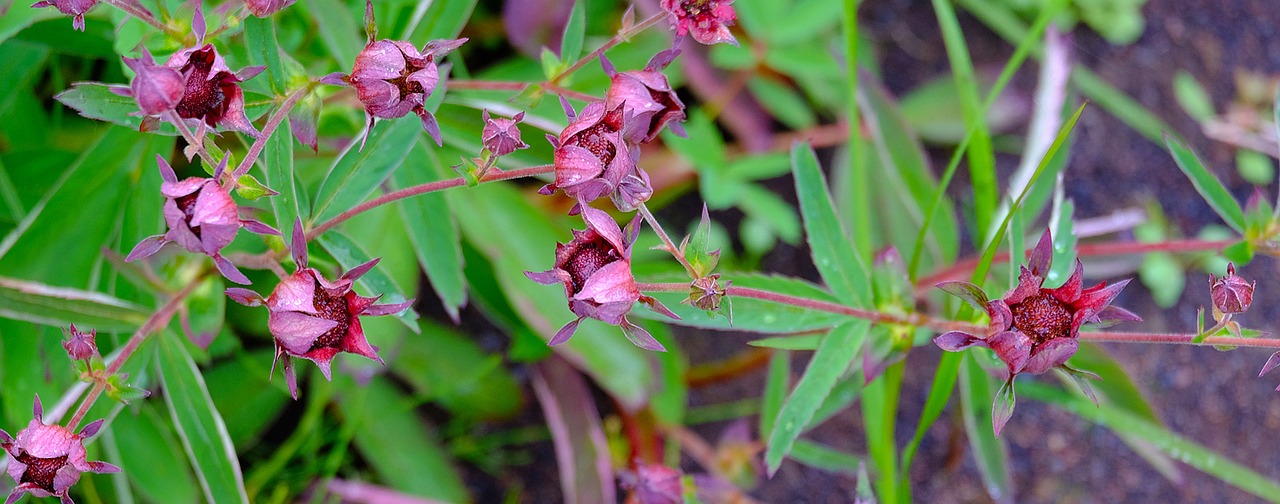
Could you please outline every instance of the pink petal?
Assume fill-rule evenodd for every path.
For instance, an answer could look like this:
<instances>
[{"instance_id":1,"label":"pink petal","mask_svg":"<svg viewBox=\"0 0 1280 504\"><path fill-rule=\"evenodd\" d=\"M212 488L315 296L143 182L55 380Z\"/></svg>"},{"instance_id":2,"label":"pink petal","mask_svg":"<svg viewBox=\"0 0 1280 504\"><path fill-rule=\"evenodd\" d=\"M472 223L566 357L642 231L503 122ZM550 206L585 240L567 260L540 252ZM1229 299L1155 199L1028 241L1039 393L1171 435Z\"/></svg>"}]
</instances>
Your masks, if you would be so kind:
<instances>
[{"instance_id":1,"label":"pink petal","mask_svg":"<svg viewBox=\"0 0 1280 504\"><path fill-rule=\"evenodd\" d=\"M308 252L307 252L305 235L300 217L295 220L295 224L292 237L291 253L296 265L299 269L307 267L308 259Z\"/></svg>"},{"instance_id":2,"label":"pink petal","mask_svg":"<svg viewBox=\"0 0 1280 504\"><path fill-rule=\"evenodd\" d=\"M1020 332L1012 331L1004 331L986 340L988 345L1006 365L1011 375L1022 372L1031 356L1031 351L1033 347L1033 343L1028 336Z\"/></svg>"},{"instance_id":3,"label":"pink petal","mask_svg":"<svg viewBox=\"0 0 1280 504\"><path fill-rule=\"evenodd\" d=\"M578 318L568 323L556 332L552 339L548 341L548 346L555 346L567 342L573 335L582 319L582 317L578 317Z\"/></svg>"},{"instance_id":4,"label":"pink petal","mask_svg":"<svg viewBox=\"0 0 1280 504\"><path fill-rule=\"evenodd\" d=\"M1078 350L1079 344L1077 338L1056 338L1042 344L1034 351L1022 372L1033 374L1040 374L1065 363Z\"/></svg>"},{"instance_id":5,"label":"pink petal","mask_svg":"<svg viewBox=\"0 0 1280 504\"><path fill-rule=\"evenodd\" d=\"M1035 275L1042 278L1046 276L1050 268L1053 255L1053 242L1049 230L1047 229L1041 236L1036 246L1032 249L1028 263L1027 268Z\"/></svg>"},{"instance_id":6,"label":"pink petal","mask_svg":"<svg viewBox=\"0 0 1280 504\"><path fill-rule=\"evenodd\" d=\"M340 277L341 279L354 281L362 276L372 269L380 260L380 258L375 258L367 262L359 265L349 270Z\"/></svg>"},{"instance_id":7,"label":"pink petal","mask_svg":"<svg viewBox=\"0 0 1280 504\"><path fill-rule=\"evenodd\" d=\"M164 245L168 243L163 235L156 235L144 239L135 246L126 258L126 262L131 262L148 257L160 251Z\"/></svg>"},{"instance_id":8,"label":"pink petal","mask_svg":"<svg viewBox=\"0 0 1280 504\"><path fill-rule=\"evenodd\" d=\"M251 232L262 235L268 235L281 236L281 232L266 224L256 220L250 219L241 219L242 226Z\"/></svg>"},{"instance_id":9,"label":"pink petal","mask_svg":"<svg viewBox=\"0 0 1280 504\"><path fill-rule=\"evenodd\" d=\"M666 352L665 347L660 343L646 330L640 326L632 324L624 318L620 326L628 340L640 348L652 351Z\"/></svg>"},{"instance_id":10,"label":"pink petal","mask_svg":"<svg viewBox=\"0 0 1280 504\"><path fill-rule=\"evenodd\" d=\"M1280 365L1280 351L1276 351L1278 352L1272 354L1264 365L1258 376L1260 377L1266 374Z\"/></svg>"},{"instance_id":11,"label":"pink petal","mask_svg":"<svg viewBox=\"0 0 1280 504\"><path fill-rule=\"evenodd\" d=\"M337 326L337 322L293 311L272 312L269 317L269 330L276 338L277 343L294 355L302 355L309 351L317 338Z\"/></svg>"},{"instance_id":12,"label":"pink petal","mask_svg":"<svg viewBox=\"0 0 1280 504\"><path fill-rule=\"evenodd\" d=\"M346 75L340 72L335 72L326 75L318 81L322 83L331 85L344 86L349 85L346 81Z\"/></svg>"},{"instance_id":13,"label":"pink petal","mask_svg":"<svg viewBox=\"0 0 1280 504\"><path fill-rule=\"evenodd\" d=\"M317 314L314 307L315 297L315 287L316 283L307 270L302 270L281 280L267 300L267 306L274 311L296 311L311 314Z\"/></svg>"},{"instance_id":14,"label":"pink petal","mask_svg":"<svg viewBox=\"0 0 1280 504\"><path fill-rule=\"evenodd\" d=\"M955 352L961 351L972 346L977 346L984 347L988 346L985 340L964 332L956 331L951 331L938 336L932 339L936 346L946 351Z\"/></svg>"},{"instance_id":15,"label":"pink petal","mask_svg":"<svg viewBox=\"0 0 1280 504\"><path fill-rule=\"evenodd\" d=\"M402 303L390 304L377 304L370 306L363 311L362 315L376 316L391 315L397 314L413 306L414 300L409 300Z\"/></svg>"},{"instance_id":16,"label":"pink petal","mask_svg":"<svg viewBox=\"0 0 1280 504\"><path fill-rule=\"evenodd\" d=\"M586 281L579 292L574 297L581 300L590 300L600 304L621 302L632 303L638 300L640 295L632 275L630 263L624 260L617 260L602 267L591 275Z\"/></svg>"},{"instance_id":17,"label":"pink petal","mask_svg":"<svg viewBox=\"0 0 1280 504\"><path fill-rule=\"evenodd\" d=\"M1081 262L1078 258L1075 262L1075 267L1072 274L1062 286L1051 291L1055 298L1065 303L1071 303L1078 299L1082 293L1083 281L1083 267Z\"/></svg>"},{"instance_id":18,"label":"pink petal","mask_svg":"<svg viewBox=\"0 0 1280 504\"><path fill-rule=\"evenodd\" d=\"M254 291L242 288L227 288L225 294L234 301L245 306L255 307L264 305L265 300L261 295Z\"/></svg>"},{"instance_id":19,"label":"pink petal","mask_svg":"<svg viewBox=\"0 0 1280 504\"><path fill-rule=\"evenodd\" d=\"M212 257L217 268L222 275L229 280L235 283L243 285L247 285L251 283L247 277L230 261L218 253L210 257Z\"/></svg>"},{"instance_id":20,"label":"pink petal","mask_svg":"<svg viewBox=\"0 0 1280 504\"><path fill-rule=\"evenodd\" d=\"M99 419L83 427L77 435L82 438L86 438L93 437L101 428L105 420L103 419Z\"/></svg>"},{"instance_id":21,"label":"pink petal","mask_svg":"<svg viewBox=\"0 0 1280 504\"><path fill-rule=\"evenodd\" d=\"M93 473L118 473L122 471L122 469L110 463L98 461L92 461L88 463Z\"/></svg>"},{"instance_id":22,"label":"pink petal","mask_svg":"<svg viewBox=\"0 0 1280 504\"><path fill-rule=\"evenodd\" d=\"M583 205L581 212L582 217L589 228L593 230L613 246L615 250L621 254L626 248L626 244L621 230L616 222L605 212L589 206Z\"/></svg>"}]
</instances>

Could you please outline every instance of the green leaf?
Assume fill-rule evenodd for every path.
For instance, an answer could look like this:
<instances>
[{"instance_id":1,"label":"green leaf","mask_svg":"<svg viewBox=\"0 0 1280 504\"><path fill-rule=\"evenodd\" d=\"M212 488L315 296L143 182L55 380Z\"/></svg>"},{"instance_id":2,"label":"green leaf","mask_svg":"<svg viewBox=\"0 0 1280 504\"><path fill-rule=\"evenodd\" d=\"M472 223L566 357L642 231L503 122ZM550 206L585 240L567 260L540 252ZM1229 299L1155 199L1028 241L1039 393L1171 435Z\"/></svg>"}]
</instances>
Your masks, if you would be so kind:
<instances>
[{"instance_id":1,"label":"green leaf","mask_svg":"<svg viewBox=\"0 0 1280 504\"><path fill-rule=\"evenodd\" d=\"M51 51L49 46L33 44L20 41L15 41L0 45L0 75L6 76L6 85L12 90L21 90L30 89L33 85L33 80L42 73ZM5 114L9 110L19 93L15 92L10 92L0 97L0 115Z\"/></svg>"},{"instance_id":2,"label":"green leaf","mask_svg":"<svg viewBox=\"0 0 1280 504\"><path fill-rule=\"evenodd\" d=\"M105 121L128 128L137 132L142 124L142 117L135 115L139 110L137 103L132 97L117 95L111 92L106 84L91 82L79 82L73 84L71 88L55 95L54 99L75 110L87 118ZM158 128L152 132L170 136L178 135L177 129L167 122L161 121Z\"/></svg>"},{"instance_id":3,"label":"green leaf","mask_svg":"<svg viewBox=\"0 0 1280 504\"><path fill-rule=\"evenodd\" d=\"M399 167L405 162L422 129L420 122L414 118L380 121L369 134L369 138L361 152L359 142L352 142L331 167L315 196L312 211L313 217L319 220L329 219L364 201L371 194Z\"/></svg>"},{"instance_id":4,"label":"green leaf","mask_svg":"<svg viewBox=\"0 0 1280 504\"><path fill-rule=\"evenodd\" d=\"M518 413L523 401L522 390L503 364L501 355L487 353L472 339L449 328L422 319L420 335L405 339L396 357L390 364L391 371L411 386L418 397L436 402L453 413L464 417L485 419L508 418Z\"/></svg>"},{"instance_id":5,"label":"green leaf","mask_svg":"<svg viewBox=\"0 0 1280 504\"><path fill-rule=\"evenodd\" d=\"M157 365L166 403L169 407L171 418L182 441L206 497L211 502L248 502L240 466L233 444L221 416L212 401L204 380L183 343L176 335L167 332L155 337L161 338L157 354Z\"/></svg>"},{"instance_id":6,"label":"green leaf","mask_svg":"<svg viewBox=\"0 0 1280 504\"><path fill-rule=\"evenodd\" d=\"M419 25L405 32L411 32L413 36L405 36L400 38L407 40L431 40L457 37L462 29L471 18L478 0L451 0L444 2L418 3L418 9L426 7L422 21Z\"/></svg>"},{"instance_id":7,"label":"green leaf","mask_svg":"<svg viewBox=\"0 0 1280 504\"><path fill-rule=\"evenodd\" d=\"M774 474L802 431L807 427L817 411L840 377L858 354L869 329L869 323L860 319L841 324L828 333L809 363L795 389L783 405L768 436L765 460L770 474Z\"/></svg>"},{"instance_id":8,"label":"green leaf","mask_svg":"<svg viewBox=\"0 0 1280 504\"><path fill-rule=\"evenodd\" d=\"M265 144L261 159L265 166L267 183L279 193L270 199L271 205L276 221L276 229L287 235L292 229L296 221L307 216L301 207L308 202L300 195L295 178L292 136L283 132L276 132Z\"/></svg>"},{"instance_id":9,"label":"green leaf","mask_svg":"<svg viewBox=\"0 0 1280 504\"><path fill-rule=\"evenodd\" d=\"M412 398L404 396L385 376L377 375L366 385L358 385L349 377L344 375L335 378L335 386L342 390L338 403L344 425L354 431L354 442L364 459L381 478L398 490L419 496L449 502L469 502L466 489L456 469L430 428L415 411L416 402Z\"/></svg>"},{"instance_id":10,"label":"green leaf","mask_svg":"<svg viewBox=\"0 0 1280 504\"><path fill-rule=\"evenodd\" d=\"M1187 114L1198 121L1205 121L1215 116L1216 114L1212 100L1206 89L1201 85L1195 77L1183 70L1179 70L1173 80L1173 88L1175 99Z\"/></svg>"},{"instance_id":11,"label":"green leaf","mask_svg":"<svg viewBox=\"0 0 1280 504\"><path fill-rule=\"evenodd\" d=\"M1205 168L1199 159L1185 144L1170 136L1165 136L1165 144L1180 169L1191 181L1202 197L1224 221L1229 226L1239 232L1243 233L1245 228L1243 211L1235 199L1216 177Z\"/></svg>"},{"instance_id":12,"label":"green leaf","mask_svg":"<svg viewBox=\"0 0 1280 504\"><path fill-rule=\"evenodd\" d=\"M960 378L960 387L965 431L986 490L995 502L1015 502L1013 482L1010 471L1008 452L1005 442L995 436L992 426L992 404L996 399L995 386L999 384L978 364L971 353L965 353Z\"/></svg>"},{"instance_id":13,"label":"green leaf","mask_svg":"<svg viewBox=\"0 0 1280 504\"><path fill-rule=\"evenodd\" d=\"M413 243L418 263L429 278L446 311L455 322L459 319L459 309L467 303L467 284L463 272L463 263L460 234L454 212L452 212L443 193L428 193L401 200L399 205L405 230ZM396 189L414 186L442 179L442 174L435 165L429 163L424 166L405 167L396 171L393 177ZM425 138L419 140L410 155L414 159L428 159L428 149Z\"/></svg>"},{"instance_id":14,"label":"green leaf","mask_svg":"<svg viewBox=\"0 0 1280 504\"><path fill-rule=\"evenodd\" d=\"M286 74L281 61L273 17L261 18L254 16L249 16L244 19L244 29L245 45L248 50L250 63L253 65L266 66L267 80L271 83L271 90L277 95L283 95L286 90Z\"/></svg>"},{"instance_id":15,"label":"green leaf","mask_svg":"<svg viewBox=\"0 0 1280 504\"><path fill-rule=\"evenodd\" d=\"M95 329L106 332L130 332L143 324L148 316L148 312L139 306L111 296L95 292L51 286L39 283L0 277L0 317L9 318L62 328L74 323L85 329Z\"/></svg>"},{"instance_id":16,"label":"green leaf","mask_svg":"<svg viewBox=\"0 0 1280 504\"><path fill-rule=\"evenodd\" d=\"M225 421L229 435L238 449L247 450L254 447L291 400L281 381L271 382L273 350L267 349L235 356L228 360L220 362L205 372L205 378L215 405Z\"/></svg>"},{"instance_id":17,"label":"green leaf","mask_svg":"<svg viewBox=\"0 0 1280 504\"><path fill-rule=\"evenodd\" d=\"M585 15L586 1L574 1L573 6L564 29L560 47L559 60L566 62L572 62L577 60L581 54L585 35L585 28L586 22Z\"/></svg>"},{"instance_id":18,"label":"green leaf","mask_svg":"<svg viewBox=\"0 0 1280 504\"><path fill-rule=\"evenodd\" d=\"M763 76L756 76L747 81L747 86L751 92L770 113L781 122L792 129L803 129L813 126L817 121L816 116L807 102L796 90L769 77Z\"/></svg>"},{"instance_id":19,"label":"green leaf","mask_svg":"<svg viewBox=\"0 0 1280 504\"><path fill-rule=\"evenodd\" d=\"M655 292L651 294L679 316L681 320L674 320L643 309L631 312L637 316L685 326L773 334L785 334L830 328L849 319L844 315L738 296L730 296L727 301L733 304L734 318L732 326L726 317L710 317L705 311L681 302L688 296L687 292ZM732 280L734 287L754 288L803 298L828 302L836 302L831 295L819 287L799 279L754 273L723 272L720 285ZM688 281L686 276L675 274L642 278L647 282L665 282Z\"/></svg>"},{"instance_id":20,"label":"green leaf","mask_svg":"<svg viewBox=\"0 0 1280 504\"><path fill-rule=\"evenodd\" d=\"M202 493L185 454L180 447L181 443L175 436L171 424L156 411L159 403L149 402L134 408L125 409L111 421L109 428L119 446L125 448L120 450L120 465L128 479L138 490L141 495L152 502L197 502Z\"/></svg>"},{"instance_id":21,"label":"green leaf","mask_svg":"<svg viewBox=\"0 0 1280 504\"><path fill-rule=\"evenodd\" d=\"M826 180L811 147L804 143L797 143L792 148L791 155L797 195L814 263L824 281L841 302L853 305L862 305L871 301L870 278L865 264L855 251L835 212Z\"/></svg>"},{"instance_id":22,"label":"green leaf","mask_svg":"<svg viewBox=\"0 0 1280 504\"><path fill-rule=\"evenodd\" d=\"M1172 457L1218 479L1270 502L1280 502L1280 485L1261 474L1178 434L1116 406L1106 405L1096 407L1088 398L1073 395L1059 388L1029 381L1020 388L1023 396L1057 406L1080 417L1108 428L1119 434L1132 435L1146 440Z\"/></svg>"},{"instance_id":23,"label":"green leaf","mask_svg":"<svg viewBox=\"0 0 1280 504\"><path fill-rule=\"evenodd\" d=\"M1237 170L1242 178L1248 183L1259 186L1269 186L1275 177L1275 168L1271 157L1256 151L1241 149L1236 151L1236 162Z\"/></svg>"},{"instance_id":24,"label":"green leaf","mask_svg":"<svg viewBox=\"0 0 1280 504\"><path fill-rule=\"evenodd\" d=\"M363 37L359 37L359 27L348 2L337 0L311 0L305 3L312 17L316 22L320 39L323 40L329 51L337 60L339 67L345 70L353 67L358 52L364 48Z\"/></svg>"},{"instance_id":25,"label":"green leaf","mask_svg":"<svg viewBox=\"0 0 1280 504\"><path fill-rule=\"evenodd\" d=\"M790 363L791 353L787 351L776 351L770 357L764 390L762 396L760 412L760 420L759 433L769 433L773 431L776 420L790 388L790 377L791 367Z\"/></svg>"},{"instance_id":26,"label":"green leaf","mask_svg":"<svg viewBox=\"0 0 1280 504\"><path fill-rule=\"evenodd\" d=\"M348 270L374 259L353 240L337 230L330 230L317 238L318 243L327 250L344 269ZM363 288L365 296L382 296L379 302L383 304L394 304L403 302L408 300L403 291L385 271L382 265L377 265L356 281L356 285ZM413 331L419 331L417 322L419 315L412 307L394 316Z\"/></svg>"},{"instance_id":27,"label":"green leaf","mask_svg":"<svg viewBox=\"0 0 1280 504\"><path fill-rule=\"evenodd\" d=\"M749 341L748 345L765 348L771 348L781 350L799 350L812 351L817 349L823 339L822 335L812 335L805 334L801 335L772 337Z\"/></svg>"},{"instance_id":28,"label":"green leaf","mask_svg":"<svg viewBox=\"0 0 1280 504\"><path fill-rule=\"evenodd\" d=\"M796 461L805 465L833 473L851 475L856 474L862 461L859 457L816 442L805 439L797 439L793 447L790 456Z\"/></svg>"},{"instance_id":29,"label":"green leaf","mask_svg":"<svg viewBox=\"0 0 1280 504\"><path fill-rule=\"evenodd\" d=\"M602 426L599 412L586 381L575 369L561 358L553 357L536 364L532 378L532 386L541 406L555 449L557 463L561 476L561 486L566 502L591 502L608 503L617 501L611 457Z\"/></svg>"}]
</instances>

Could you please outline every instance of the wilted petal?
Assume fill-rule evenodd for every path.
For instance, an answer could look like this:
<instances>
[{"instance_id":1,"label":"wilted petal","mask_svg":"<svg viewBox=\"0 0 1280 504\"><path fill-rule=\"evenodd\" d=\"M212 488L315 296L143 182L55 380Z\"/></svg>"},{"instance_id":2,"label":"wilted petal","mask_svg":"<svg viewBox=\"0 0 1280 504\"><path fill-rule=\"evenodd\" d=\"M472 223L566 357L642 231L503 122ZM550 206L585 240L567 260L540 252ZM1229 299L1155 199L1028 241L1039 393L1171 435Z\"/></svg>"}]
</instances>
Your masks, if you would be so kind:
<instances>
[{"instance_id":1,"label":"wilted petal","mask_svg":"<svg viewBox=\"0 0 1280 504\"><path fill-rule=\"evenodd\" d=\"M935 337L933 341L938 347L946 351L956 352L961 351L972 346L977 346L984 347L988 346L985 340L964 332L956 331L951 331Z\"/></svg>"},{"instance_id":2,"label":"wilted petal","mask_svg":"<svg viewBox=\"0 0 1280 504\"><path fill-rule=\"evenodd\" d=\"M126 258L126 262L131 262L151 256L158 252L162 249L164 245L168 243L163 235L156 235L144 239L135 246Z\"/></svg>"},{"instance_id":3,"label":"wilted petal","mask_svg":"<svg viewBox=\"0 0 1280 504\"><path fill-rule=\"evenodd\" d=\"M1016 374L1023 371L1031 356L1033 341L1025 334L1015 331L1005 331L987 339L987 343L992 350L996 352L998 358L1006 364L1010 374Z\"/></svg>"},{"instance_id":4,"label":"wilted petal","mask_svg":"<svg viewBox=\"0 0 1280 504\"><path fill-rule=\"evenodd\" d=\"M1022 372L1033 374L1040 374L1065 363L1078 349L1079 343L1077 338L1056 338L1042 344L1034 351Z\"/></svg>"},{"instance_id":5,"label":"wilted petal","mask_svg":"<svg viewBox=\"0 0 1280 504\"><path fill-rule=\"evenodd\" d=\"M641 348L652 351L666 352L665 347L658 342L647 330L640 326L632 324L624 318L620 325L625 335L632 343Z\"/></svg>"}]
</instances>

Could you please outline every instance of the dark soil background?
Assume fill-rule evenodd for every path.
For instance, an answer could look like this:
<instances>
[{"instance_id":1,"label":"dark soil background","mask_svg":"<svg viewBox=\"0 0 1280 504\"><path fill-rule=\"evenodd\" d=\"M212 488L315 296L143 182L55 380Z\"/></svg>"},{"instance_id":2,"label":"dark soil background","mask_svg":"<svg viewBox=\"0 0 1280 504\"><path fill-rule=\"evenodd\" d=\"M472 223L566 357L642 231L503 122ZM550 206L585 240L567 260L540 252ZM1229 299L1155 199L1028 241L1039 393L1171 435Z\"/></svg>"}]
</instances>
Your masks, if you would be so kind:
<instances>
[{"instance_id":1,"label":"dark soil background","mask_svg":"<svg viewBox=\"0 0 1280 504\"><path fill-rule=\"evenodd\" d=\"M1242 202L1252 190L1234 171L1234 149L1206 139L1195 122L1176 105L1171 84L1176 71L1186 70L1207 87L1220 111L1235 94L1233 72L1243 69L1270 74L1280 74L1280 4L1272 0L1226 1L1172 0L1149 2L1143 10L1148 24L1143 35L1133 46L1113 46L1083 26L1074 33L1074 57L1153 111L1183 136ZM1106 347L1124 366L1172 430L1273 479L1280 479L1280 394L1274 390L1280 376L1256 377L1270 353L1263 350L1216 351L1208 348L1111 344ZM1188 466L1181 466L1186 480L1178 486L1161 476L1111 432L1059 409L1022 399L1006 432L1018 502L1116 503L1120 502L1260 503L1259 499ZM1079 124L1066 177L1068 195L1075 200L1077 218L1097 217L1123 208L1140 208L1148 198L1155 198L1186 236L1219 221L1160 145L1153 144L1095 105L1087 109ZM860 17L877 42L887 85L897 95L947 71L947 57L929 2L897 0L867 2ZM911 473L916 502L989 502L953 406L928 433ZM851 503L855 480L787 462L776 475L751 494L767 503ZM1206 276L1191 272L1181 301L1171 310L1158 309L1143 286L1135 281L1116 303L1142 315L1147 320L1120 329L1181 332L1193 327L1196 308L1208 302ZM924 401L940 351L926 346L910 354L901 399L899 446L909 440ZM1254 308L1238 321L1276 334L1275 318L1280 312L1280 295L1270 282L1278 270L1274 259L1261 258L1240 271L1259 282ZM962 11L962 26L977 66L1001 66L1013 48ZM819 427L810 437L846 451L865 452L856 407ZM763 386L763 371L731 382L691 391L692 405L713 404L758 395ZM739 352L750 336L738 338L680 338L695 364ZM795 250L778 250L765 266L789 274L812 275L812 270L797 270ZM1033 91L1036 65L1029 62L1013 84L1029 96ZM697 427L707 439L715 439L723 423ZM1014 167L1016 158L1001 159L1001 169ZM797 379L807 355L793 365ZM934 165L945 166L943 156Z\"/></svg>"}]
</instances>

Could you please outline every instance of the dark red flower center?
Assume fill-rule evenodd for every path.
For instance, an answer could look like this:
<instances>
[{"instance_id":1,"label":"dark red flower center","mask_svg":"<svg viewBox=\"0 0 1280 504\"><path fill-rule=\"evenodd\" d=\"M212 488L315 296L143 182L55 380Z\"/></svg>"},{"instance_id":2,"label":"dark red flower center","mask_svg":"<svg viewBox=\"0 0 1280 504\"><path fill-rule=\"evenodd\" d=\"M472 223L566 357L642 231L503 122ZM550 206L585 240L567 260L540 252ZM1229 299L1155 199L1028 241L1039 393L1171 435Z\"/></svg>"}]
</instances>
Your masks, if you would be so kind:
<instances>
[{"instance_id":1,"label":"dark red flower center","mask_svg":"<svg viewBox=\"0 0 1280 504\"><path fill-rule=\"evenodd\" d=\"M420 82L411 81L407 78L414 73L426 68L425 64L418 64L411 58L401 52L402 56L405 61L405 68L399 77L388 81L397 87L401 100L412 94L423 94L425 91Z\"/></svg>"},{"instance_id":2,"label":"dark red flower center","mask_svg":"<svg viewBox=\"0 0 1280 504\"><path fill-rule=\"evenodd\" d=\"M616 135L617 130L610 130L606 124L602 121L581 132L572 139L570 143L586 149L604 164L609 164L616 155L616 147L610 139L611 135Z\"/></svg>"},{"instance_id":3,"label":"dark red flower center","mask_svg":"<svg viewBox=\"0 0 1280 504\"><path fill-rule=\"evenodd\" d=\"M563 267L570 275L574 294L580 292L588 279L597 271L606 265L618 260L619 256L610 244L597 236L597 239L581 243L567 258Z\"/></svg>"},{"instance_id":4,"label":"dark red flower center","mask_svg":"<svg viewBox=\"0 0 1280 504\"><path fill-rule=\"evenodd\" d=\"M195 205L199 192L199 190L188 195L179 197L175 199L175 203L185 216L185 221L192 232L197 238L202 238L200 226L190 226L190 223L193 218Z\"/></svg>"},{"instance_id":5,"label":"dark red flower center","mask_svg":"<svg viewBox=\"0 0 1280 504\"><path fill-rule=\"evenodd\" d=\"M344 296L333 295L316 281L314 288L314 300L313 305L319 317L328 320L335 321L337 325L316 339L309 351L313 351L322 348L339 348L342 340L346 335L350 325L351 315L348 303Z\"/></svg>"},{"instance_id":6,"label":"dark red flower center","mask_svg":"<svg viewBox=\"0 0 1280 504\"><path fill-rule=\"evenodd\" d=\"M226 87L236 85L227 81L233 77L224 71L210 76L215 57L215 51L211 47L191 53L189 60L182 70L186 78L186 87L182 98L175 109L181 118L203 118L208 125L213 126L223 118L229 106Z\"/></svg>"},{"instance_id":7,"label":"dark red flower center","mask_svg":"<svg viewBox=\"0 0 1280 504\"><path fill-rule=\"evenodd\" d=\"M28 453L24 452L16 457L17 461L27 465L25 472L21 476L19 483L32 483L50 493L56 493L54 489L54 479L58 470L67 464L67 456L44 458L35 457Z\"/></svg>"},{"instance_id":8,"label":"dark red flower center","mask_svg":"<svg viewBox=\"0 0 1280 504\"><path fill-rule=\"evenodd\" d=\"M1029 297L1018 303L1009 305L1012 313L1012 324L1015 329L1027 335L1038 345L1057 338L1069 337L1071 332L1072 312L1069 306L1056 298L1047 290L1042 289L1039 293Z\"/></svg>"}]
</instances>

